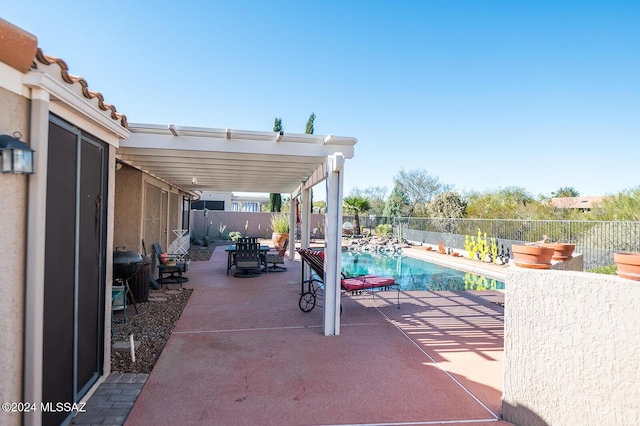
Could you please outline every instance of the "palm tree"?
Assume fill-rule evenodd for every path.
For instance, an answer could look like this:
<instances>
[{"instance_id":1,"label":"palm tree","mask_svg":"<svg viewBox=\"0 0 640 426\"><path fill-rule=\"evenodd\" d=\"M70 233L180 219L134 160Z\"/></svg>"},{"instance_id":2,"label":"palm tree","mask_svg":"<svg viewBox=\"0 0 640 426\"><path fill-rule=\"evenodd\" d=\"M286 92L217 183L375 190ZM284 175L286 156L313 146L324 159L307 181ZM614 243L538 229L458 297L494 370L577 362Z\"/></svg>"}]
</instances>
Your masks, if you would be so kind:
<instances>
[{"instance_id":1,"label":"palm tree","mask_svg":"<svg viewBox=\"0 0 640 426\"><path fill-rule=\"evenodd\" d=\"M355 195L344 198L343 203L343 209L348 213L354 215L354 235L360 235L360 229L359 214L367 212L370 208L370 204L368 199L361 196Z\"/></svg>"}]
</instances>

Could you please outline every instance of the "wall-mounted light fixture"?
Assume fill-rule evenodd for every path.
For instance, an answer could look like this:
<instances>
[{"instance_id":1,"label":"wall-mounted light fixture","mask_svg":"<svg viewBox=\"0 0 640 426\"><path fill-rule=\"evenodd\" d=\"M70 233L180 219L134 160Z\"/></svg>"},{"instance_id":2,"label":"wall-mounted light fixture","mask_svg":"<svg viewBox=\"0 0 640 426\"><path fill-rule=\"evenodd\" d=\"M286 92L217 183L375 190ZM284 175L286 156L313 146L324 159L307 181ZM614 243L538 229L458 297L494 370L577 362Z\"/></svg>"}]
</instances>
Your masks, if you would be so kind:
<instances>
[{"instance_id":1,"label":"wall-mounted light fixture","mask_svg":"<svg viewBox=\"0 0 640 426\"><path fill-rule=\"evenodd\" d=\"M30 148L27 144L18 139L23 135L19 132L14 132L13 137L8 135L0 135L0 153L2 156L2 173L15 173L30 174L34 173L33 162L33 156L34 150Z\"/></svg>"}]
</instances>

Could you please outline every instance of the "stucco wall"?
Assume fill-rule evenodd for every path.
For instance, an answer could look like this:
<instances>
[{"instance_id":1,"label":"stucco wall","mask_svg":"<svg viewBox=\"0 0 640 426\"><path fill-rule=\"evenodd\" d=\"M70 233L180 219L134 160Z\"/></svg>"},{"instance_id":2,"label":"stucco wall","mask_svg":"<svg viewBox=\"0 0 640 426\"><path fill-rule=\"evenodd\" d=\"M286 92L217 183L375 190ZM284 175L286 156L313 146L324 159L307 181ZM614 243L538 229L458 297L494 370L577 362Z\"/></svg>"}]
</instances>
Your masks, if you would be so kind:
<instances>
[{"instance_id":1,"label":"stucco wall","mask_svg":"<svg viewBox=\"0 0 640 426\"><path fill-rule=\"evenodd\" d=\"M640 425L640 283L608 275L561 271L541 271L513 268L507 272L507 283L505 295L505 358L503 412L504 419L515 424L530 425Z\"/></svg>"},{"instance_id":2,"label":"stucco wall","mask_svg":"<svg viewBox=\"0 0 640 426\"><path fill-rule=\"evenodd\" d=\"M208 236L212 238L218 238L221 225L225 227L224 234L234 231L240 232L245 236L271 239L272 231L270 223L272 215L272 212L247 212L209 211L205 221L203 210L191 210L191 235L201 239L207 231L207 225L210 224ZM324 228L324 216L320 214L311 214L310 225L310 229L320 226Z\"/></svg>"},{"instance_id":3,"label":"stucco wall","mask_svg":"<svg viewBox=\"0 0 640 426\"><path fill-rule=\"evenodd\" d=\"M27 186L29 177L25 175L0 173L0 241L2 245L2 254L0 258L0 268L2 275L0 282L1 295L0 300L0 374L0 401L22 401L22 395L24 291L25 287L26 230L27 208ZM0 106L2 110L0 117L0 134L12 135L16 131L20 131L23 136L21 140L28 143L28 125L29 103L27 99L0 88ZM0 413L0 424L20 424L20 414L15 414Z\"/></svg>"},{"instance_id":4,"label":"stucco wall","mask_svg":"<svg viewBox=\"0 0 640 426\"><path fill-rule=\"evenodd\" d=\"M133 250L143 253L142 240L145 234L144 229L145 201L145 184L147 183L168 192L167 221L167 233L169 242L176 238L172 230L177 228L181 220L182 194L173 187L135 168L123 165L115 174L115 188L114 247L124 246L129 250ZM147 254L151 256L152 250L151 245L157 241L145 241ZM163 241L159 241L164 248L168 245ZM161 212L157 211L158 217Z\"/></svg>"},{"instance_id":5,"label":"stucco wall","mask_svg":"<svg viewBox=\"0 0 640 426\"><path fill-rule=\"evenodd\" d=\"M143 198L142 193L143 188L142 181L142 172L136 169L127 166L123 166L115 174L115 194L114 217L114 247L119 247L123 246L130 250L141 251Z\"/></svg>"}]
</instances>

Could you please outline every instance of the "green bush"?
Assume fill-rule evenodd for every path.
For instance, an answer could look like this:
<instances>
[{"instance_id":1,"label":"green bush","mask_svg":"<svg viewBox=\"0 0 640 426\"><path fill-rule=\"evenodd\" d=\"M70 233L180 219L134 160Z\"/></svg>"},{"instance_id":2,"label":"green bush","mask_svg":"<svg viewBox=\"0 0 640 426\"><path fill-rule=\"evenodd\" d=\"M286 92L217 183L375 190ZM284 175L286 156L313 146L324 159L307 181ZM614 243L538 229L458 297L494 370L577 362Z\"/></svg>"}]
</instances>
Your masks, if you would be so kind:
<instances>
[{"instance_id":1,"label":"green bush","mask_svg":"<svg viewBox=\"0 0 640 426\"><path fill-rule=\"evenodd\" d=\"M391 224L381 224L376 227L376 234L377 236L390 238L392 236L393 232L393 228Z\"/></svg>"},{"instance_id":2,"label":"green bush","mask_svg":"<svg viewBox=\"0 0 640 426\"><path fill-rule=\"evenodd\" d=\"M231 231L233 232L229 232L229 238L233 241L238 241L239 238L242 238L242 233L241 233L238 231Z\"/></svg>"},{"instance_id":3,"label":"green bush","mask_svg":"<svg viewBox=\"0 0 640 426\"><path fill-rule=\"evenodd\" d=\"M606 266L589 269L587 272L603 274L616 275L617 271L617 269L616 265L608 265Z\"/></svg>"}]
</instances>

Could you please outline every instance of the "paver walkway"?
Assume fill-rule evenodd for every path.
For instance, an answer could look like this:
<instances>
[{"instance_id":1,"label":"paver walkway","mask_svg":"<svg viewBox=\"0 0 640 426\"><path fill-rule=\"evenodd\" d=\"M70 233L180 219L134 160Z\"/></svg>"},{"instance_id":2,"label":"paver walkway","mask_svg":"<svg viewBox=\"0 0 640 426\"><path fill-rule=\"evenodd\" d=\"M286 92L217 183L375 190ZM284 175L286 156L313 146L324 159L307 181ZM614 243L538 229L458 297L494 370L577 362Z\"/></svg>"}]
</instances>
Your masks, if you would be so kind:
<instances>
[{"instance_id":1,"label":"paver walkway","mask_svg":"<svg viewBox=\"0 0 640 426\"><path fill-rule=\"evenodd\" d=\"M84 412L79 413L72 421L71 424L85 425L89 424L94 425L123 425L133 406L142 388L148 377L148 374L135 374L111 373L94 393L89 400L84 408Z\"/></svg>"}]
</instances>

